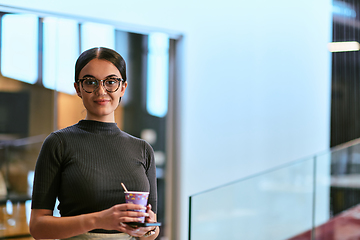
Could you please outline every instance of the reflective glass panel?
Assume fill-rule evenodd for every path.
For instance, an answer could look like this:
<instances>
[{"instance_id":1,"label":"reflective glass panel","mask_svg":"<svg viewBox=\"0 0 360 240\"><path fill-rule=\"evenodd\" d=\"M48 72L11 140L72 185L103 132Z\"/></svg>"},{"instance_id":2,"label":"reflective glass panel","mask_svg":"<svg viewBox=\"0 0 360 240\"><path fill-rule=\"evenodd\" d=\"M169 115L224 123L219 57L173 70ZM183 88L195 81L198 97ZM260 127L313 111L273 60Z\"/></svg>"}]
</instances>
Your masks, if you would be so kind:
<instances>
[{"instance_id":1,"label":"reflective glass panel","mask_svg":"<svg viewBox=\"0 0 360 240\"><path fill-rule=\"evenodd\" d=\"M168 107L168 97L169 65L169 38L167 34L161 33L153 33L148 35L148 57L147 96L146 107L149 114L159 117L163 117L166 115Z\"/></svg>"},{"instance_id":2,"label":"reflective glass panel","mask_svg":"<svg viewBox=\"0 0 360 240\"><path fill-rule=\"evenodd\" d=\"M73 20L52 17L44 18L43 25L44 34L43 43L43 83L45 87L70 94L74 94L75 92L73 85L74 81L74 68L76 60L79 54L79 43L78 22Z\"/></svg>"},{"instance_id":3,"label":"reflective glass panel","mask_svg":"<svg viewBox=\"0 0 360 240\"><path fill-rule=\"evenodd\" d=\"M254 239L258 240L279 239L288 239L312 227L313 179L313 159L307 159L270 172L253 177L206 192L191 197L191 240L201 240L205 239L209 240L228 239Z\"/></svg>"},{"instance_id":4,"label":"reflective glass panel","mask_svg":"<svg viewBox=\"0 0 360 240\"><path fill-rule=\"evenodd\" d=\"M85 51L86 50L95 47L105 47L113 49L115 48L115 28L110 25L88 22L81 24L81 51Z\"/></svg>"},{"instance_id":5,"label":"reflective glass panel","mask_svg":"<svg viewBox=\"0 0 360 240\"><path fill-rule=\"evenodd\" d=\"M317 156L316 196L315 215L315 227L314 229L317 239L359 239L360 235L359 224L360 202L360 143L343 148L339 148L328 153Z\"/></svg>"},{"instance_id":6,"label":"reflective glass panel","mask_svg":"<svg viewBox=\"0 0 360 240\"><path fill-rule=\"evenodd\" d=\"M1 34L1 72L4 76L29 83L35 83L38 78L38 29L39 21L37 15L27 14L6 14L2 17Z\"/></svg>"}]
</instances>

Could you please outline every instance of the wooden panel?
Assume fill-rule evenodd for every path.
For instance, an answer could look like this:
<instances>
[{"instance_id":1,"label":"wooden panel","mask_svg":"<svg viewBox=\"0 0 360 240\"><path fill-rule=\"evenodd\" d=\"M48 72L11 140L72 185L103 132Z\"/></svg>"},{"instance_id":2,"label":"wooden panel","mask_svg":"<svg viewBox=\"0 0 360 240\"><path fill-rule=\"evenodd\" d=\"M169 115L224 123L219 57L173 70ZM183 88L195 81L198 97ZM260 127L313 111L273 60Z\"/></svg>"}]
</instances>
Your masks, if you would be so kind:
<instances>
[{"instance_id":1,"label":"wooden panel","mask_svg":"<svg viewBox=\"0 0 360 240\"><path fill-rule=\"evenodd\" d=\"M26 210L25 203L14 203L11 209L7 209L6 205L0 205L0 239L8 239L12 238L16 236L22 236L14 239L34 239L29 236L29 227L26 218Z\"/></svg>"}]
</instances>

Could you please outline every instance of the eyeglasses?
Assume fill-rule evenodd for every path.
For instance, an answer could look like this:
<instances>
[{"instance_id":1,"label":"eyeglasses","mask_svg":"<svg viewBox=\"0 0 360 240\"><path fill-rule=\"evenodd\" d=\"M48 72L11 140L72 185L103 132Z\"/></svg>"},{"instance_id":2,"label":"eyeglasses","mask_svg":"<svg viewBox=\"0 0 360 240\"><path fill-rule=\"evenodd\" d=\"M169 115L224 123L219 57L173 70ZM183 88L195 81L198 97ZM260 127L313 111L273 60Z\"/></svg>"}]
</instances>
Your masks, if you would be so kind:
<instances>
[{"instance_id":1,"label":"eyeglasses","mask_svg":"<svg viewBox=\"0 0 360 240\"><path fill-rule=\"evenodd\" d=\"M85 92L90 93L94 92L99 86L101 81L106 91L111 93L115 92L119 89L121 82L125 82L122 78L110 77L106 78L103 80L99 80L93 77L84 77L86 78L78 79L77 82L81 82L82 87Z\"/></svg>"}]
</instances>

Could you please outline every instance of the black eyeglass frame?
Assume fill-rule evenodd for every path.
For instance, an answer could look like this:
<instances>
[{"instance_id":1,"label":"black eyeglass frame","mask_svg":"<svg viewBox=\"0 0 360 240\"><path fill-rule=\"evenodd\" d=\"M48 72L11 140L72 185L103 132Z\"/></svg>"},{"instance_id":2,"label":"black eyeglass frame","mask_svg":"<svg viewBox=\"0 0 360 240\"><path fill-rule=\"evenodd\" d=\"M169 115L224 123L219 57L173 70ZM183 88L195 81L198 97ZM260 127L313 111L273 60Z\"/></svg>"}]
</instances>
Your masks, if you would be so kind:
<instances>
[{"instance_id":1,"label":"black eyeglass frame","mask_svg":"<svg viewBox=\"0 0 360 240\"><path fill-rule=\"evenodd\" d=\"M116 92L120 87L120 85L126 81L127 80L121 79L123 78L112 77L106 78L102 80L96 79L97 78L84 77L86 78L77 79L76 83L81 83L82 88L85 92L90 93L92 93L99 88L100 84L101 81L104 88L107 92L112 93ZM90 92L84 89L83 82L85 80L90 80L88 79L95 80L97 83L96 89L95 87L94 90ZM116 80L118 81L118 85L116 89L112 91L110 91L106 88L105 83L106 80Z\"/></svg>"}]
</instances>

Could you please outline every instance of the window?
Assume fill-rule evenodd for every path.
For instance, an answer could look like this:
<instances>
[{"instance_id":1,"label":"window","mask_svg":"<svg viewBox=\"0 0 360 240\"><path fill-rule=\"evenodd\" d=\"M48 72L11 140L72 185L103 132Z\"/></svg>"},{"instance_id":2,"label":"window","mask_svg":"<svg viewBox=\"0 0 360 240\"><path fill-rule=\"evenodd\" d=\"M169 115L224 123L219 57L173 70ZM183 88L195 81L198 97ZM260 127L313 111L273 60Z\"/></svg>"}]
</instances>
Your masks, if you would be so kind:
<instances>
[{"instance_id":1,"label":"window","mask_svg":"<svg viewBox=\"0 0 360 240\"><path fill-rule=\"evenodd\" d=\"M167 34L161 33L153 33L148 35L148 64L147 93L147 97L146 106L148 113L154 116L160 117L164 117L167 113L168 105L168 91L169 59L169 38Z\"/></svg>"},{"instance_id":2,"label":"window","mask_svg":"<svg viewBox=\"0 0 360 240\"><path fill-rule=\"evenodd\" d=\"M75 92L73 85L74 81L74 68L76 60L79 54L79 45L78 22L71 20L52 17L46 17L43 21L43 85L48 88L67 93L74 94Z\"/></svg>"},{"instance_id":3,"label":"window","mask_svg":"<svg viewBox=\"0 0 360 240\"><path fill-rule=\"evenodd\" d=\"M96 23L87 22L82 24L81 25L81 51L84 51L91 48L96 47L105 47L113 49L115 48L115 29L114 27L109 25Z\"/></svg>"},{"instance_id":4,"label":"window","mask_svg":"<svg viewBox=\"0 0 360 240\"><path fill-rule=\"evenodd\" d=\"M2 19L1 32L2 39L1 44L1 71L3 76L15 79L29 83L35 83L38 78L38 29L39 21L37 15L27 14L5 14Z\"/></svg>"}]
</instances>

